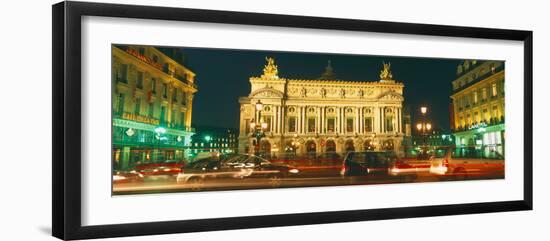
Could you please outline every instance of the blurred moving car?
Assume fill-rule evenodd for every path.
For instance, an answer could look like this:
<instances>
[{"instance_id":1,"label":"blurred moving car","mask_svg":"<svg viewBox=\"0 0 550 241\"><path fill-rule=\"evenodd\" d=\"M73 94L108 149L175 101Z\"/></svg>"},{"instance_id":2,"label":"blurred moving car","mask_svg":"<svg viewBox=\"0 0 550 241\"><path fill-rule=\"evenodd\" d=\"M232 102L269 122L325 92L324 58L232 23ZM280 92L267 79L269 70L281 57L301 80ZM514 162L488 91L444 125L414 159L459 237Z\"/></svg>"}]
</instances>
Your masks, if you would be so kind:
<instances>
[{"instance_id":1,"label":"blurred moving car","mask_svg":"<svg viewBox=\"0 0 550 241\"><path fill-rule=\"evenodd\" d=\"M273 156L268 160L272 163L279 163L296 167L320 166L335 165L340 165L342 160L342 156L338 153L334 152L328 152L326 153L322 153L318 155L311 154L299 155L294 153L290 153L280 154L276 156Z\"/></svg>"},{"instance_id":2,"label":"blurred moving car","mask_svg":"<svg viewBox=\"0 0 550 241\"><path fill-rule=\"evenodd\" d=\"M430 159L430 173L438 176L443 180L463 180L469 177L504 177L504 169L505 171L504 159L467 158L452 158L452 147L437 147L434 151Z\"/></svg>"},{"instance_id":3,"label":"blurred moving car","mask_svg":"<svg viewBox=\"0 0 550 241\"><path fill-rule=\"evenodd\" d=\"M155 163L147 163L139 164L134 167L134 170L138 172L144 176L144 178L155 178L159 177L164 178L175 178L180 172L184 165L182 161L174 160L167 160L167 161Z\"/></svg>"},{"instance_id":4,"label":"blurred moving car","mask_svg":"<svg viewBox=\"0 0 550 241\"><path fill-rule=\"evenodd\" d=\"M181 170L177 177L177 182L182 183L190 183L194 185L191 189L200 189L200 186L206 181L214 178L218 179L223 178L229 178L233 181L240 179L253 178L264 178L268 180L270 184L274 187L280 186L282 178L299 173L298 169L292 167L287 165L272 163L265 159L254 155L244 154L234 154L229 156L222 155L198 160L189 164Z\"/></svg>"},{"instance_id":5,"label":"blurred moving car","mask_svg":"<svg viewBox=\"0 0 550 241\"><path fill-rule=\"evenodd\" d=\"M285 154L280 154L276 156L272 156L269 160L272 164L273 163L285 165L298 166L304 165L304 162L307 161L303 156L295 154L296 153L283 153Z\"/></svg>"},{"instance_id":6,"label":"blurred moving car","mask_svg":"<svg viewBox=\"0 0 550 241\"><path fill-rule=\"evenodd\" d=\"M452 160L451 152L452 154L452 152L450 147L437 147L439 148L435 148L429 158L430 166L429 172L433 174L440 175L445 175L449 170L449 164Z\"/></svg>"},{"instance_id":7,"label":"blurred moving car","mask_svg":"<svg viewBox=\"0 0 550 241\"><path fill-rule=\"evenodd\" d=\"M316 157L316 161L320 164L326 165L335 164L339 163L342 159L342 156L339 154L335 152L326 152L328 153L323 153L321 154Z\"/></svg>"},{"instance_id":8,"label":"blurred moving car","mask_svg":"<svg viewBox=\"0 0 550 241\"><path fill-rule=\"evenodd\" d=\"M272 178L270 179L289 177L287 176L299 173L299 170L291 166L283 164L279 164L273 163L264 158L254 155L245 154L241 155L237 155L231 158L225 159L223 167L227 170L238 170L242 178L256 177L265 178Z\"/></svg>"},{"instance_id":9,"label":"blurred moving car","mask_svg":"<svg viewBox=\"0 0 550 241\"><path fill-rule=\"evenodd\" d=\"M179 183L187 183L191 184L191 190L201 190L202 186L205 179L214 178L230 177L234 173L221 172L221 158L218 156L212 156L210 157L204 158L196 160L188 164L183 168L181 169L179 174L177 175L176 180Z\"/></svg>"},{"instance_id":10,"label":"blurred moving car","mask_svg":"<svg viewBox=\"0 0 550 241\"><path fill-rule=\"evenodd\" d=\"M430 170L430 165L432 157L430 152L426 149L425 149L417 155L415 159L398 158L398 160L392 164L389 170L389 174L393 176L400 177L406 181L410 181L417 178L419 174L429 174Z\"/></svg>"},{"instance_id":11,"label":"blurred moving car","mask_svg":"<svg viewBox=\"0 0 550 241\"><path fill-rule=\"evenodd\" d=\"M112 178L113 184L132 183L139 183L143 182L143 178L145 177L141 174L135 171L113 171L113 175Z\"/></svg>"},{"instance_id":12,"label":"blurred moving car","mask_svg":"<svg viewBox=\"0 0 550 241\"><path fill-rule=\"evenodd\" d=\"M355 176L378 175L388 175L388 171L389 169L397 159L397 157L394 152L388 151L369 151L365 152L348 152L344 158L340 175L345 176Z\"/></svg>"}]
</instances>

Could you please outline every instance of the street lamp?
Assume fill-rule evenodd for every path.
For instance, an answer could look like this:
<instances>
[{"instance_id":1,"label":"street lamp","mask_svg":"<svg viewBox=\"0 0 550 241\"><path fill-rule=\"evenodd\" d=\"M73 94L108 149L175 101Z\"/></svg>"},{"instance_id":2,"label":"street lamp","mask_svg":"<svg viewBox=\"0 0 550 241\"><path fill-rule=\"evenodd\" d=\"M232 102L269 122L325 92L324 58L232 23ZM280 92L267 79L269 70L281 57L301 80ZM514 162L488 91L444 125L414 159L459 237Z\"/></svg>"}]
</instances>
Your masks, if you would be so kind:
<instances>
[{"instance_id":1,"label":"street lamp","mask_svg":"<svg viewBox=\"0 0 550 241\"><path fill-rule=\"evenodd\" d=\"M420 111L422 115L421 121L416 125L417 130L420 132L423 137L423 145L425 146L427 145L426 140L427 136L432 128L432 124L427 120L426 116L427 110L428 112L428 107L424 106L420 106Z\"/></svg>"},{"instance_id":2,"label":"street lamp","mask_svg":"<svg viewBox=\"0 0 550 241\"><path fill-rule=\"evenodd\" d=\"M161 153L160 149L162 138L162 134L166 133L166 129L162 127L159 126L154 129L154 131L156 134L156 136L155 136L157 140L158 148L157 147L158 152L156 156L152 158L157 159L156 161L158 161L159 156L160 158Z\"/></svg>"},{"instance_id":3,"label":"street lamp","mask_svg":"<svg viewBox=\"0 0 550 241\"><path fill-rule=\"evenodd\" d=\"M259 99L255 105L256 110L258 111L262 111L263 107L263 105Z\"/></svg>"},{"instance_id":4,"label":"street lamp","mask_svg":"<svg viewBox=\"0 0 550 241\"><path fill-rule=\"evenodd\" d=\"M260 142L263 137L265 137L265 131L268 127L268 123L262 122L261 119L261 112L263 109L263 104L259 99L255 105L255 109L257 113L256 115L256 119L252 121L251 120L250 127L252 131L252 136L255 137L256 142L255 149L255 155L258 155L260 150Z\"/></svg>"}]
</instances>

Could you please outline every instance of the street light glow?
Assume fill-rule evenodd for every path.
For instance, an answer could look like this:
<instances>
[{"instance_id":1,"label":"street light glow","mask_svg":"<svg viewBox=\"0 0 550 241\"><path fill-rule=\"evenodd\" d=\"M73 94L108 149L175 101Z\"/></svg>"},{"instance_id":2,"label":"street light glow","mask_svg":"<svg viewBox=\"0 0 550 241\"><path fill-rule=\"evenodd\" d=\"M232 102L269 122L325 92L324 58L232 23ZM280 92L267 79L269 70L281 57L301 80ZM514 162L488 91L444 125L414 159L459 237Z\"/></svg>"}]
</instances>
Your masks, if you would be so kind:
<instances>
[{"instance_id":1,"label":"street light glow","mask_svg":"<svg viewBox=\"0 0 550 241\"><path fill-rule=\"evenodd\" d=\"M430 125L432 124L428 123L426 125L426 129L429 130L430 130L432 126Z\"/></svg>"},{"instance_id":2,"label":"street light glow","mask_svg":"<svg viewBox=\"0 0 550 241\"><path fill-rule=\"evenodd\" d=\"M255 105L257 111L261 111L263 109L263 105L259 99L258 101Z\"/></svg>"},{"instance_id":3,"label":"street light glow","mask_svg":"<svg viewBox=\"0 0 550 241\"><path fill-rule=\"evenodd\" d=\"M427 112L427 107L423 106L419 109L421 109L421 113L424 114L428 113Z\"/></svg>"},{"instance_id":4,"label":"street light glow","mask_svg":"<svg viewBox=\"0 0 550 241\"><path fill-rule=\"evenodd\" d=\"M419 131L422 130L422 124L418 123L416 126Z\"/></svg>"}]
</instances>

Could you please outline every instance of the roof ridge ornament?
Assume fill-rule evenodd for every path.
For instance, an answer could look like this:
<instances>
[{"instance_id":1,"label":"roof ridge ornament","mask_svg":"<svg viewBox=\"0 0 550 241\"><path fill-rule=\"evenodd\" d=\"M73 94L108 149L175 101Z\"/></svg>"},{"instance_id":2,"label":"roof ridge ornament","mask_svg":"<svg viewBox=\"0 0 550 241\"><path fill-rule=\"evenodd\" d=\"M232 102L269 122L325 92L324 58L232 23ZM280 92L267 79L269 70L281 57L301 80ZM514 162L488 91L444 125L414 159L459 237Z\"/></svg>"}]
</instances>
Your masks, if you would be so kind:
<instances>
[{"instance_id":1,"label":"roof ridge ornament","mask_svg":"<svg viewBox=\"0 0 550 241\"><path fill-rule=\"evenodd\" d=\"M265 57L267 64L264 66L262 78L279 78L278 73L278 67L275 63L275 59L271 57Z\"/></svg>"},{"instance_id":2,"label":"roof ridge ornament","mask_svg":"<svg viewBox=\"0 0 550 241\"><path fill-rule=\"evenodd\" d=\"M334 70L331 64L331 60L328 60L328 63L326 67L325 66L325 71L324 71L319 79L322 80L337 80L336 76L334 72Z\"/></svg>"}]
</instances>

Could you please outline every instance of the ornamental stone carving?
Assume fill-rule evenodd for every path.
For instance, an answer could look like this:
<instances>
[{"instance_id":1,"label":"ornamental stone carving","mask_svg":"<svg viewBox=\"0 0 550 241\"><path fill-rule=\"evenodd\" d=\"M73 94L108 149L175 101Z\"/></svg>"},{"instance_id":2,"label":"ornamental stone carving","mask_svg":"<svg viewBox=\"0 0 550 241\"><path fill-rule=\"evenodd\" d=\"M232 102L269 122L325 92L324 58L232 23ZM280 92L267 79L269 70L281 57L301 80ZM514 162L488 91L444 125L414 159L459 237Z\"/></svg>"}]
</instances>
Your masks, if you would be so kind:
<instances>
[{"instance_id":1,"label":"ornamental stone carving","mask_svg":"<svg viewBox=\"0 0 550 241\"><path fill-rule=\"evenodd\" d=\"M358 92L359 99L360 98L364 98L364 92L361 88Z\"/></svg>"},{"instance_id":2,"label":"ornamental stone carving","mask_svg":"<svg viewBox=\"0 0 550 241\"><path fill-rule=\"evenodd\" d=\"M273 98L281 98L283 97L283 93L270 87L264 87L266 88L259 89L251 93L250 97L254 97Z\"/></svg>"},{"instance_id":3,"label":"ornamental stone carving","mask_svg":"<svg viewBox=\"0 0 550 241\"><path fill-rule=\"evenodd\" d=\"M278 68L275 62L274 58L268 57L266 57L266 62L268 63L264 66L262 78L278 78Z\"/></svg>"},{"instance_id":4,"label":"ornamental stone carving","mask_svg":"<svg viewBox=\"0 0 550 241\"><path fill-rule=\"evenodd\" d=\"M305 87L302 87L301 91L300 89L300 96L302 97L306 97L307 95L307 91Z\"/></svg>"},{"instance_id":5,"label":"ornamental stone carving","mask_svg":"<svg viewBox=\"0 0 550 241\"><path fill-rule=\"evenodd\" d=\"M392 80L392 74L390 69L392 64L388 63L387 64L383 62L383 70L381 70L380 75L380 79L383 80Z\"/></svg>"},{"instance_id":6,"label":"ornamental stone carving","mask_svg":"<svg viewBox=\"0 0 550 241\"><path fill-rule=\"evenodd\" d=\"M340 98L345 98L346 93L344 89L340 89L339 94Z\"/></svg>"}]
</instances>

